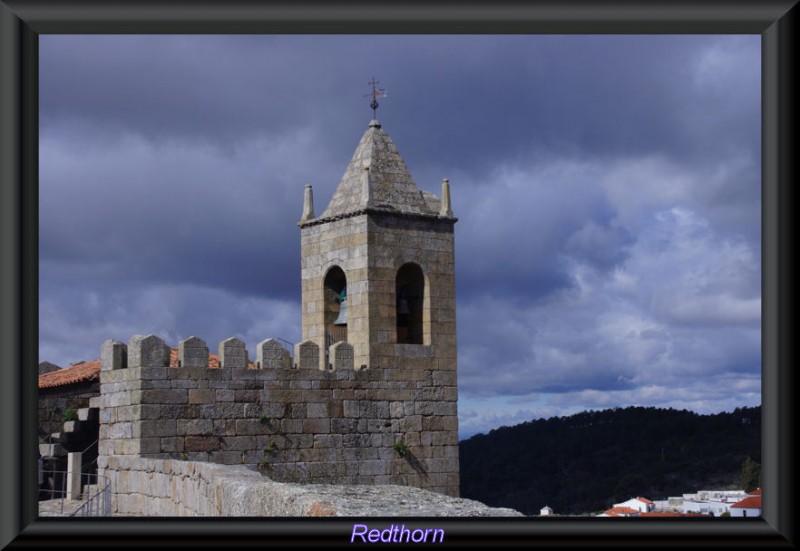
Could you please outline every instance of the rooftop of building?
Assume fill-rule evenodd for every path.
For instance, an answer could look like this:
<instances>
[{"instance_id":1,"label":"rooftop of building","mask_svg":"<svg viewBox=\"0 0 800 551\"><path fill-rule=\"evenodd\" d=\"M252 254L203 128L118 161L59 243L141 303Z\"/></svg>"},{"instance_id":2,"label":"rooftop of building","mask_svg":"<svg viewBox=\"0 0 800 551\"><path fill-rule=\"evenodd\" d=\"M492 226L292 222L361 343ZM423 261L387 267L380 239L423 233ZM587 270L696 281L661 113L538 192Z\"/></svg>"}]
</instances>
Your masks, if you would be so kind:
<instances>
[{"instance_id":1,"label":"rooftop of building","mask_svg":"<svg viewBox=\"0 0 800 551\"><path fill-rule=\"evenodd\" d=\"M417 187L395 145L378 120L372 119L361 139L328 206L316 220L325 220L370 210L382 210L412 215L439 216L439 199L432 193L423 192Z\"/></svg>"},{"instance_id":2,"label":"rooftop of building","mask_svg":"<svg viewBox=\"0 0 800 551\"><path fill-rule=\"evenodd\" d=\"M751 495L732 505L731 504L731 508L739 508L758 509L762 509L762 499L760 495Z\"/></svg>"},{"instance_id":3,"label":"rooftop of building","mask_svg":"<svg viewBox=\"0 0 800 551\"><path fill-rule=\"evenodd\" d=\"M621 506L616 506L604 511L604 514L610 516L621 516L639 514L638 510L629 507Z\"/></svg>"}]
</instances>

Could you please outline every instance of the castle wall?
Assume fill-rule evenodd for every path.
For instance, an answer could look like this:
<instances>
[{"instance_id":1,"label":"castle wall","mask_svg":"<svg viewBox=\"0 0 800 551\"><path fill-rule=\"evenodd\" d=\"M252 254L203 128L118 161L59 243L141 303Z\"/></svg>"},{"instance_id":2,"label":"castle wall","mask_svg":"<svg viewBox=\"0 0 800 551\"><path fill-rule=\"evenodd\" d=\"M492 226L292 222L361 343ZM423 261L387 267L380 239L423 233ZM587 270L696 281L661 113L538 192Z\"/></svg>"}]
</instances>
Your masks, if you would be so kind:
<instances>
[{"instance_id":1,"label":"castle wall","mask_svg":"<svg viewBox=\"0 0 800 551\"><path fill-rule=\"evenodd\" d=\"M116 516L238 516L257 517L272 516L283 517L294 516L399 517L470 517L523 516L519 512L506 508L494 508L475 501L446 496L415 488L395 486L361 486L356 489L337 485L311 486L275 482L241 466L232 466L190 461L150 459L130 456L100 458L100 464L111 483L112 495L112 513Z\"/></svg>"},{"instance_id":2,"label":"castle wall","mask_svg":"<svg viewBox=\"0 0 800 551\"><path fill-rule=\"evenodd\" d=\"M209 368L203 341L193 337L181 343L183 365L203 366L168 368L169 348L157 336L133 337L127 346L107 340L102 349L100 433L100 456L138 456L157 459L181 459L252 467L276 481L286 482L416 486L457 497L459 490L455 373L451 378L429 367L433 358L408 358L408 365L355 370L352 366L352 349L338 345L332 353L334 369L320 370L316 365L293 367L265 341L259 345L258 369L247 369L241 354L234 353L245 345L220 350L221 368Z\"/></svg>"}]
</instances>

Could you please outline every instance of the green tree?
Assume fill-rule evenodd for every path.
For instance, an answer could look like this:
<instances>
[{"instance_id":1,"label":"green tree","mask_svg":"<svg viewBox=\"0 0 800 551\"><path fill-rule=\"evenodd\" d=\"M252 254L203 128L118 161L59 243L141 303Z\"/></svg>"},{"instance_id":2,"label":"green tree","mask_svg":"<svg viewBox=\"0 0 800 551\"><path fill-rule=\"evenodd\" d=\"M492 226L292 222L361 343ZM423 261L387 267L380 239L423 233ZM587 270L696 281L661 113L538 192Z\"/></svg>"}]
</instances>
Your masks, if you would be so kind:
<instances>
[{"instance_id":1,"label":"green tree","mask_svg":"<svg viewBox=\"0 0 800 551\"><path fill-rule=\"evenodd\" d=\"M748 456L743 463L740 478L740 485L746 492L750 492L761 486L761 468L760 464L754 461Z\"/></svg>"}]
</instances>

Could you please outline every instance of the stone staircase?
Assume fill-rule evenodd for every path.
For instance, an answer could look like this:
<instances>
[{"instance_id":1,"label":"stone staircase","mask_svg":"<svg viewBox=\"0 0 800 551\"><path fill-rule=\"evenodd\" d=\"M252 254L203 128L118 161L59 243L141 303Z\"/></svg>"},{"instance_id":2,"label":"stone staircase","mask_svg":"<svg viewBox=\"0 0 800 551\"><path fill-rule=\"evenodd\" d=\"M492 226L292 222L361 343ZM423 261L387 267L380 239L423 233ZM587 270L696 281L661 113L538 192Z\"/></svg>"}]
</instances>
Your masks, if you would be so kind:
<instances>
[{"instance_id":1,"label":"stone staircase","mask_svg":"<svg viewBox=\"0 0 800 551\"><path fill-rule=\"evenodd\" d=\"M43 441L39 443L39 453L45 458L54 458L65 457L69 451L83 451L85 447L98 438L99 432L99 410L95 408L81 408L76 411L78 420L64 421L61 431L52 433Z\"/></svg>"}]
</instances>

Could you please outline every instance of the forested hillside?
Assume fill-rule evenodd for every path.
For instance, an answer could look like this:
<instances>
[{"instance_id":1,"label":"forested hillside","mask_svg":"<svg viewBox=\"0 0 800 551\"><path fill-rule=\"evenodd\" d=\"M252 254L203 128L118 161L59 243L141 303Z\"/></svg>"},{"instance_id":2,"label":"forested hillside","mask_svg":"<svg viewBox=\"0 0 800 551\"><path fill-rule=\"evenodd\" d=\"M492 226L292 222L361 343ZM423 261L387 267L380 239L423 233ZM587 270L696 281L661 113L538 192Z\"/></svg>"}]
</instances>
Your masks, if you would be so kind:
<instances>
[{"instance_id":1,"label":"forested hillside","mask_svg":"<svg viewBox=\"0 0 800 551\"><path fill-rule=\"evenodd\" d=\"M739 487L743 464L748 457L760 464L761 408L738 408L730 413L702 415L683 410L629 407L600 411L589 411L566 417L535 420L511 427L504 427L460 441L461 496L478 500L490 505L512 507L526 514L537 514L546 504L562 515L598 512L634 496L658 499L703 489L734 489Z\"/></svg>"}]
</instances>

